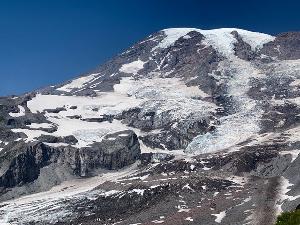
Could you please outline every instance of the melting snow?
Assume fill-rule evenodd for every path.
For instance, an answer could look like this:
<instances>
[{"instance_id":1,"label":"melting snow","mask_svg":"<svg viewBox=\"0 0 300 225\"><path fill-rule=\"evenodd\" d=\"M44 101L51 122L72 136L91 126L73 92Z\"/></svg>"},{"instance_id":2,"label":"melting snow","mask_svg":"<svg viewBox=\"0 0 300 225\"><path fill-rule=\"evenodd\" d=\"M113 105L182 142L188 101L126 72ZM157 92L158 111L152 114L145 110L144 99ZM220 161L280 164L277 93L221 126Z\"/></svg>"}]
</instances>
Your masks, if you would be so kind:
<instances>
[{"instance_id":1,"label":"melting snow","mask_svg":"<svg viewBox=\"0 0 300 225\"><path fill-rule=\"evenodd\" d=\"M24 107L19 105L18 108L19 108L19 112L17 113L12 113L12 112L8 114L12 117L20 117L25 115L25 108Z\"/></svg>"},{"instance_id":2,"label":"melting snow","mask_svg":"<svg viewBox=\"0 0 300 225\"><path fill-rule=\"evenodd\" d=\"M129 193L136 193L140 195L143 195L145 191L144 189L134 189L128 192Z\"/></svg>"},{"instance_id":3,"label":"melting snow","mask_svg":"<svg viewBox=\"0 0 300 225\"><path fill-rule=\"evenodd\" d=\"M298 79L294 80L294 81L290 83L290 86L300 86L300 79Z\"/></svg>"},{"instance_id":4,"label":"melting snow","mask_svg":"<svg viewBox=\"0 0 300 225\"><path fill-rule=\"evenodd\" d=\"M99 74L97 73L95 74L91 74L87 76L81 77L77 79L72 80L70 83L63 86L59 88L56 89L60 91L68 92L72 91L74 89L79 89L83 87L88 83L94 80Z\"/></svg>"},{"instance_id":5,"label":"melting snow","mask_svg":"<svg viewBox=\"0 0 300 225\"><path fill-rule=\"evenodd\" d=\"M290 187L294 185L295 184L290 183L289 180L282 176L281 175L280 180L281 188L279 192L278 202L279 204L277 206L277 214L279 215L282 211L282 205L285 200L292 201L297 199L300 198L300 195L295 196L291 196L287 194L291 189Z\"/></svg>"},{"instance_id":6,"label":"melting snow","mask_svg":"<svg viewBox=\"0 0 300 225\"><path fill-rule=\"evenodd\" d=\"M131 129L138 134L141 132L137 129L129 128L118 120L114 120L111 122L92 122L84 121L85 118L100 118L104 115L116 115L132 108L139 107L145 110L156 110L156 116L161 117L166 110L170 113L169 117L175 120L184 118L192 115L201 119L206 116L215 111L216 107L214 104L198 99L207 96L203 92L196 87L187 87L181 79L173 78L166 78L152 77L152 79L144 79L136 80L126 77L121 80L120 84L114 85L114 92L99 92L97 97L75 96L68 96L46 95L39 94L27 103L28 107L33 113L42 112L46 109L66 108L58 113L45 113L46 118L57 127L57 130L50 135L59 136L63 136L74 135L79 141L76 147L84 147L96 141L101 141L104 135L113 132ZM24 132L28 137L28 142L44 134L48 133L38 130L20 129L15 129L14 132ZM81 119L73 119L74 116L80 116ZM34 124L33 127L42 126ZM75 110L72 106L76 106Z\"/></svg>"},{"instance_id":7,"label":"melting snow","mask_svg":"<svg viewBox=\"0 0 300 225\"><path fill-rule=\"evenodd\" d=\"M121 72L132 74L136 75L141 69L143 69L145 62L141 61L142 60L138 60L127 64L123 64L121 68L118 70Z\"/></svg>"},{"instance_id":8,"label":"melting snow","mask_svg":"<svg viewBox=\"0 0 300 225\"><path fill-rule=\"evenodd\" d=\"M190 217L185 218L186 221L192 221L194 220Z\"/></svg>"},{"instance_id":9,"label":"melting snow","mask_svg":"<svg viewBox=\"0 0 300 225\"><path fill-rule=\"evenodd\" d=\"M211 214L216 217L215 222L220 223L221 223L222 219L226 216L226 211L223 211L218 214Z\"/></svg>"},{"instance_id":10,"label":"melting snow","mask_svg":"<svg viewBox=\"0 0 300 225\"><path fill-rule=\"evenodd\" d=\"M34 129L43 128L51 128L54 126L52 124L46 123L33 123L29 125L26 126Z\"/></svg>"},{"instance_id":11,"label":"melting snow","mask_svg":"<svg viewBox=\"0 0 300 225\"><path fill-rule=\"evenodd\" d=\"M152 221L153 223L157 224L164 223L164 220L156 220Z\"/></svg>"},{"instance_id":12,"label":"melting snow","mask_svg":"<svg viewBox=\"0 0 300 225\"><path fill-rule=\"evenodd\" d=\"M279 153L282 155L287 155L288 154L292 156L292 160L290 161L293 162L296 158L297 160L298 155L299 157L300 151L300 150L289 150L285 151L280 151Z\"/></svg>"},{"instance_id":13,"label":"melting snow","mask_svg":"<svg viewBox=\"0 0 300 225\"><path fill-rule=\"evenodd\" d=\"M131 175L136 172L137 164L135 164L118 171L109 171L94 177L83 179L77 179L66 181L61 184L54 187L49 191L37 193L7 201L1 203L0 212L0 224L26 224L33 221L43 221L44 223L51 222L57 222L58 218L63 218L71 214L67 209L68 200L84 198L90 196L94 198L92 190L101 184L107 181L115 181L123 177ZM114 190L100 194L106 196L118 193L119 192Z\"/></svg>"}]
</instances>

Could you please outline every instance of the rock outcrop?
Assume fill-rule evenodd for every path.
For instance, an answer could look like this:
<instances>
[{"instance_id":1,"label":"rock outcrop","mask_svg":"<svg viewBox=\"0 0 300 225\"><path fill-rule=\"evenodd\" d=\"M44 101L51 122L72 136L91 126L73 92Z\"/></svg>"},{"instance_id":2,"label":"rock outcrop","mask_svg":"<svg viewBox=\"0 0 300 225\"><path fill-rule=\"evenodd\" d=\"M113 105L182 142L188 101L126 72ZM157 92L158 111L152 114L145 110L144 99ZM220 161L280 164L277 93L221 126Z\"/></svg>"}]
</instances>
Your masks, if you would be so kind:
<instances>
[{"instance_id":1,"label":"rock outcrop","mask_svg":"<svg viewBox=\"0 0 300 225\"><path fill-rule=\"evenodd\" d=\"M0 97L0 201L11 200L0 204L0 222L23 225L66 224L100 225L109 224L193 224L197 225L218 224L224 225L249 224L273 225L278 212L293 210L299 206L300 124L300 32L289 32L275 36L231 28L204 30L189 28L173 28L160 31L148 37L89 73L61 84L52 86L21 96ZM20 200L17 196L43 191Z\"/></svg>"},{"instance_id":2,"label":"rock outcrop","mask_svg":"<svg viewBox=\"0 0 300 225\"><path fill-rule=\"evenodd\" d=\"M140 149L139 142L135 133L129 130L110 134L104 137L102 142L96 143L91 147L79 148L68 146L60 146L55 147L39 142L30 143L20 142L11 143L5 147L0 156L1 163L0 186L3 192L5 192L6 188L11 188L29 183L34 181L39 177L41 169L51 164L56 164L57 167L71 168L74 174L82 177L91 176L94 169L102 168L111 170L116 169L120 169L133 163L140 157Z\"/></svg>"}]
</instances>

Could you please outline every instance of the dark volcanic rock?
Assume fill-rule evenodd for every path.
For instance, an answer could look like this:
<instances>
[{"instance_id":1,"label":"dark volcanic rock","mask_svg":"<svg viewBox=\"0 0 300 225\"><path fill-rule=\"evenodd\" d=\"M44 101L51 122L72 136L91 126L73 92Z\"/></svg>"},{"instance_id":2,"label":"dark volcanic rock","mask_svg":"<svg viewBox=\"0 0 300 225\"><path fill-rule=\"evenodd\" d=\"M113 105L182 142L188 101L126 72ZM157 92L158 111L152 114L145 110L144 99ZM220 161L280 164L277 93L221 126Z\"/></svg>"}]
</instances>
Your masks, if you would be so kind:
<instances>
[{"instance_id":1,"label":"dark volcanic rock","mask_svg":"<svg viewBox=\"0 0 300 225\"><path fill-rule=\"evenodd\" d=\"M233 225L248 224L273 225L280 206L283 211L294 210L299 204L299 129L300 119L299 32L292 32L279 35L275 38L267 35L230 28L207 31L186 28L182 29L169 29L155 33L91 72L59 85L49 87L24 96L0 98L0 201L13 198L25 194L48 190L55 185L68 181L50 191L51 198L41 196L8 202L0 206L0 221L14 224L39 225L60 223L65 224L150 224L154 223L204 225L212 224ZM141 154L139 140L143 149ZM56 136L63 133L68 136Z\"/></svg>"},{"instance_id":2,"label":"dark volcanic rock","mask_svg":"<svg viewBox=\"0 0 300 225\"><path fill-rule=\"evenodd\" d=\"M232 34L236 39L237 41L234 45L234 47L235 55L240 58L244 60L252 60L256 57L256 53L252 50L250 45L243 41L242 37L239 35L237 31L233 31Z\"/></svg>"},{"instance_id":3,"label":"dark volcanic rock","mask_svg":"<svg viewBox=\"0 0 300 225\"><path fill-rule=\"evenodd\" d=\"M140 154L140 147L137 136L133 131L128 130L126 131L122 131L115 133L106 135L100 143L94 143L91 147L81 148L78 153L79 154L76 158L77 164L78 164L77 171L81 176L86 176L90 170L101 167L109 169L119 169L135 162L139 158Z\"/></svg>"},{"instance_id":4,"label":"dark volcanic rock","mask_svg":"<svg viewBox=\"0 0 300 225\"><path fill-rule=\"evenodd\" d=\"M129 130L107 135L101 143L96 143L92 146L79 149L69 146L55 147L51 147L45 144L38 142L28 144L23 142L12 143L4 148L9 148L9 152L4 149L0 154L0 163L1 167L0 182L0 186L3 190L31 182L37 179L42 168L52 163L56 163L58 167L66 166L71 168L76 175L83 176L92 175L92 171L97 168L118 169L133 163L139 158L140 150L138 139L134 132ZM53 142L62 141L50 136L42 136L46 141ZM74 137L64 137L64 142L75 142Z\"/></svg>"},{"instance_id":5,"label":"dark volcanic rock","mask_svg":"<svg viewBox=\"0 0 300 225\"><path fill-rule=\"evenodd\" d=\"M63 107L58 107L60 108L50 109L45 109L44 112L53 113L58 113L62 111L66 111L67 110Z\"/></svg>"},{"instance_id":6,"label":"dark volcanic rock","mask_svg":"<svg viewBox=\"0 0 300 225\"><path fill-rule=\"evenodd\" d=\"M300 57L300 33L298 32L287 32L289 33L284 33L277 35L275 40L264 45L260 52L261 53L270 56L274 57L278 57L278 59L287 60L299 59Z\"/></svg>"},{"instance_id":7,"label":"dark volcanic rock","mask_svg":"<svg viewBox=\"0 0 300 225\"><path fill-rule=\"evenodd\" d=\"M0 187L5 190L5 188L11 188L15 186L20 185L31 182L38 178L40 169L45 166L49 164L51 159L53 155L58 153L58 152L41 143L33 144L26 144L22 142L11 147L9 151L4 154L1 154L1 170Z\"/></svg>"},{"instance_id":8,"label":"dark volcanic rock","mask_svg":"<svg viewBox=\"0 0 300 225\"><path fill-rule=\"evenodd\" d=\"M40 135L42 136L38 137L38 140L42 142L53 143L64 143L71 144L75 144L79 141L72 135L63 137L59 137L48 135Z\"/></svg>"}]
</instances>

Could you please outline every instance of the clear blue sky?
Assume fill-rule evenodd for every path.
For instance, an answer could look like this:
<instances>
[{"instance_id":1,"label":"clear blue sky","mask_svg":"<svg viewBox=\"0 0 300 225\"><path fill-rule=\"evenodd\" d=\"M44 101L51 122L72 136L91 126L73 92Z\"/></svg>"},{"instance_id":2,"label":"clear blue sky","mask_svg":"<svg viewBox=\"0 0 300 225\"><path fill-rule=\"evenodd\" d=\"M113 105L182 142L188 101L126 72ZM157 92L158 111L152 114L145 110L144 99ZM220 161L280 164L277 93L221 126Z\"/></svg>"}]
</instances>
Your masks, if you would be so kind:
<instances>
[{"instance_id":1,"label":"clear blue sky","mask_svg":"<svg viewBox=\"0 0 300 225\"><path fill-rule=\"evenodd\" d=\"M35 0L0 0L0 95L18 94L52 84L56 84L91 70L111 57L127 48L137 41L154 32L164 28L175 27L195 27L204 29L224 27L235 27L272 34L288 31L300 31L300 18L299 14L300 1L294 0L277 1L261 0L237 0L233 1L227 0L127 0Z\"/></svg>"}]
</instances>

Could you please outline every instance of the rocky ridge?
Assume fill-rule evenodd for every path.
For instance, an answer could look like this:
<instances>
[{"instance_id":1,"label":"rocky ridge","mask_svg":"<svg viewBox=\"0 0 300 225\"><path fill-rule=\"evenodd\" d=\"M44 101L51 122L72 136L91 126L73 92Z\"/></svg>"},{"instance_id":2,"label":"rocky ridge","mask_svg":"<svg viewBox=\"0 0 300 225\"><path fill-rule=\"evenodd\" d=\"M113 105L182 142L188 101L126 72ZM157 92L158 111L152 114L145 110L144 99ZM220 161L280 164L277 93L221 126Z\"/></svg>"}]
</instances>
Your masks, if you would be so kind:
<instances>
[{"instance_id":1,"label":"rocky ridge","mask_svg":"<svg viewBox=\"0 0 300 225\"><path fill-rule=\"evenodd\" d=\"M299 127L300 99L300 32L283 33L275 37L269 35L231 28L204 30L189 28L165 29L151 35L90 73L69 81L20 96L0 97L0 181L1 195L0 222L7 224L170 224L226 224L230 225L251 224L273 224L277 215L282 211L295 209L299 204L299 170L300 132Z\"/></svg>"}]
</instances>

